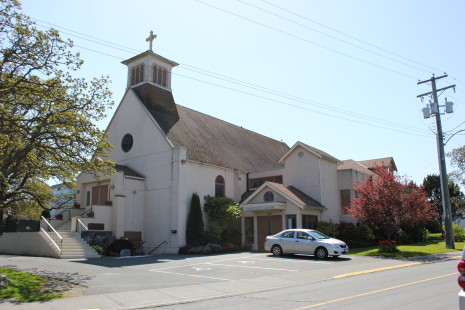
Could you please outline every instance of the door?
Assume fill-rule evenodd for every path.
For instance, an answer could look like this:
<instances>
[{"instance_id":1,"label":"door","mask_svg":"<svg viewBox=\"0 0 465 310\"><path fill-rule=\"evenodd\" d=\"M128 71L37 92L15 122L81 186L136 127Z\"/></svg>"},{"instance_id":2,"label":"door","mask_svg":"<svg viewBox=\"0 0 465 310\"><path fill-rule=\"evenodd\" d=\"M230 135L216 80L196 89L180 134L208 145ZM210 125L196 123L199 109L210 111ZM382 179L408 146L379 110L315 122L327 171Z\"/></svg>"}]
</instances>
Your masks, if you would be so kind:
<instances>
[{"instance_id":1,"label":"door","mask_svg":"<svg viewBox=\"0 0 465 310\"><path fill-rule=\"evenodd\" d=\"M274 235L282 230L282 219L281 215L275 215L271 216L257 216L257 232L258 238L257 242L259 251L264 249L264 243L267 235Z\"/></svg>"},{"instance_id":2,"label":"door","mask_svg":"<svg viewBox=\"0 0 465 310\"><path fill-rule=\"evenodd\" d=\"M294 241L294 252L296 253L313 254L315 250L316 241L312 240L307 239L310 235L305 232L301 231L297 231L296 234Z\"/></svg>"}]
</instances>

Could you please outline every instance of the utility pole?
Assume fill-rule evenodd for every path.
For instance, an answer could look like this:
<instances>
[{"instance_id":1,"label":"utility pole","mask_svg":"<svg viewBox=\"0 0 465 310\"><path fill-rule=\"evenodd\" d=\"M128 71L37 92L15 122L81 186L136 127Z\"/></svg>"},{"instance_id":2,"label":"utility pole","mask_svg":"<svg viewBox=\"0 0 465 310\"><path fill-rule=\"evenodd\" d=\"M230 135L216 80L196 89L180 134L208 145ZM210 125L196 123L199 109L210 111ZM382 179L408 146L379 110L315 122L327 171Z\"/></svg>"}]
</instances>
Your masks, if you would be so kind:
<instances>
[{"instance_id":1,"label":"utility pole","mask_svg":"<svg viewBox=\"0 0 465 310\"><path fill-rule=\"evenodd\" d=\"M423 109L424 118L429 118L430 114L434 114L436 118L437 134L437 144L440 173L443 212L445 216L446 244L446 248L453 249L455 248L453 231L452 226L452 217L449 193L448 184L448 178L445 159L444 144L444 140L440 115L438 97L438 92L444 91L450 88L455 88L455 85L451 85L440 89L436 89L436 80L438 80L447 77L447 73L439 77L433 77L428 80L418 82L417 85L430 82L432 86L432 91L417 96L417 98L423 98L425 96L431 96L433 100L430 105ZM446 113L452 113L452 103L446 101L445 103Z\"/></svg>"}]
</instances>

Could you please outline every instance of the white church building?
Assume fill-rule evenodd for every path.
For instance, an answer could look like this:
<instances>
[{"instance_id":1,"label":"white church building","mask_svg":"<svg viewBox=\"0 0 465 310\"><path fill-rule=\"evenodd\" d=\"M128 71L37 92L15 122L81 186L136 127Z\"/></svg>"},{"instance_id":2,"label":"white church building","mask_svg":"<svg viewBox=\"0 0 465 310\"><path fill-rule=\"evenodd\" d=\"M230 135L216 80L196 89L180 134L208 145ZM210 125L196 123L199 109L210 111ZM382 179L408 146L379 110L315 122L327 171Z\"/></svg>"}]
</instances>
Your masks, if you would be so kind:
<instances>
[{"instance_id":1,"label":"white church building","mask_svg":"<svg viewBox=\"0 0 465 310\"><path fill-rule=\"evenodd\" d=\"M353 186L356 181L365 179L374 173L373 167L382 164L387 168L397 170L391 157L366 161L340 160L320 150L298 141L291 148L286 144L175 103L171 87L171 72L177 63L154 53L151 49L123 62L128 68L127 89L106 130L109 142L115 146L109 155L116 164L114 175L95 178L92 174L81 173L77 180L77 202L88 210L92 209L94 216L80 219L84 224L111 232L115 238L125 237L131 240L143 240L144 253L156 248L155 253L177 253L179 248L186 244L185 232L192 194L198 193L202 202L205 195L230 197L239 203L243 211L242 228L243 244L255 250L263 249L263 243L266 235L276 233L287 228L313 228L320 221L352 221L349 217L341 213L341 206L349 204Z\"/></svg>"}]
</instances>

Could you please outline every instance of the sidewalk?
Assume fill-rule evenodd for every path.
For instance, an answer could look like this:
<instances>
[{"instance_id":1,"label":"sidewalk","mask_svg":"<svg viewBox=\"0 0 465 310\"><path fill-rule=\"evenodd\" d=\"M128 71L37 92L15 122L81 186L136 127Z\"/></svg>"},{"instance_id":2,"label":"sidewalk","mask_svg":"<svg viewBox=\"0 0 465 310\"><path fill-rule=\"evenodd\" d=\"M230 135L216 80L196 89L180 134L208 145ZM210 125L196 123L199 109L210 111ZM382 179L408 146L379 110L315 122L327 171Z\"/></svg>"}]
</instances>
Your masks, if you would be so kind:
<instances>
[{"instance_id":1,"label":"sidewalk","mask_svg":"<svg viewBox=\"0 0 465 310\"><path fill-rule=\"evenodd\" d=\"M301 277L297 276L292 279L287 279L280 277L264 277L231 281L166 288L93 295L85 295L78 297L42 302L15 304L6 302L0 304L0 309L15 309L19 310L26 309L48 310L53 309L59 310L90 309L139 309L150 308L197 301L258 292L311 283L316 280L309 281L306 277ZM399 263L389 268L404 268L413 265L438 262L453 259L458 261L461 257L462 252L453 252L426 256L406 259L398 259ZM388 268L376 270L377 271L385 270Z\"/></svg>"}]
</instances>

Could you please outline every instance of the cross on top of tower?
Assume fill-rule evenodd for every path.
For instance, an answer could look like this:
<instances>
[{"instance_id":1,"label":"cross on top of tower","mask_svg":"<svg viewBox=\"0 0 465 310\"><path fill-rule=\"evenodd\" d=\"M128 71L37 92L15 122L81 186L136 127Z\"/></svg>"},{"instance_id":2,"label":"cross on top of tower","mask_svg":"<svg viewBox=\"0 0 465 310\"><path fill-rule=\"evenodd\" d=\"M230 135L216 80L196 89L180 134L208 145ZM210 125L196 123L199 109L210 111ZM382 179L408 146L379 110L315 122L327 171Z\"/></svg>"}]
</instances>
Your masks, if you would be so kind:
<instances>
[{"instance_id":1,"label":"cross on top of tower","mask_svg":"<svg viewBox=\"0 0 465 310\"><path fill-rule=\"evenodd\" d=\"M158 36L152 32L154 31L150 31L150 35L149 36L146 40L146 42L149 42L149 50L152 51L152 44L153 40Z\"/></svg>"}]
</instances>

